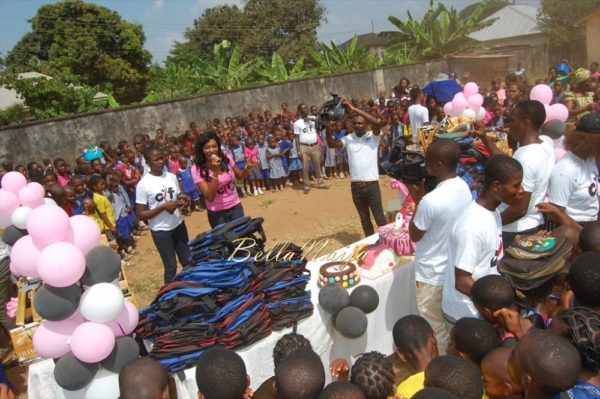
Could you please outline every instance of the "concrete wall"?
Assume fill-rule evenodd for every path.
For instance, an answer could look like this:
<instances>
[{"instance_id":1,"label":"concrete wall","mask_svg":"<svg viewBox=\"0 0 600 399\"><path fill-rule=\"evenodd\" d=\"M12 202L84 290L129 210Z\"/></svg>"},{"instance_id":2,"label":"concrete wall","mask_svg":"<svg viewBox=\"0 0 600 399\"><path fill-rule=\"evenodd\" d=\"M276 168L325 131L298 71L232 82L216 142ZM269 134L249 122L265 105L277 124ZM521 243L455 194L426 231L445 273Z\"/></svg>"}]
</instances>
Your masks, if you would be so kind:
<instances>
[{"instance_id":1,"label":"concrete wall","mask_svg":"<svg viewBox=\"0 0 600 399\"><path fill-rule=\"evenodd\" d=\"M0 159L10 159L16 164L60 156L72 161L80 154L83 148L107 140L115 145L120 140L130 140L135 133L152 133L160 126L168 133L183 132L192 120L203 126L208 118L243 115L251 111L258 111L264 106L272 110L279 110L281 102L287 102L293 110L300 101L319 106L330 97L328 90L343 96L367 96L375 98L380 90L391 92L391 88L398 84L401 77L405 76L415 83L423 85L440 72L448 72L445 60L426 63L382 68L367 71L322 77L253 88L187 98L139 106L131 106L45 121L34 122L0 129Z\"/></svg>"},{"instance_id":2,"label":"concrete wall","mask_svg":"<svg viewBox=\"0 0 600 399\"><path fill-rule=\"evenodd\" d=\"M595 12L592 16L591 14L585 21L586 33L587 61L586 66L589 66L593 62L600 62L600 12L597 8Z\"/></svg>"}]
</instances>

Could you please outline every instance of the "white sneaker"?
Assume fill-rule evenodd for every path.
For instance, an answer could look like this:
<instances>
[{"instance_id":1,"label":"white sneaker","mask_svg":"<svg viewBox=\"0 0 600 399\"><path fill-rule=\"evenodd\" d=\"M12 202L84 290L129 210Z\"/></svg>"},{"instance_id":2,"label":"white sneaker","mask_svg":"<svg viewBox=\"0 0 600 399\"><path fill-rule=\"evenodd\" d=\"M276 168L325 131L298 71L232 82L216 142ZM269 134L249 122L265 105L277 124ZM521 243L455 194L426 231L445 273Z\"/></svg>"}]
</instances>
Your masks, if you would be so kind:
<instances>
[{"instance_id":1,"label":"white sneaker","mask_svg":"<svg viewBox=\"0 0 600 399\"><path fill-rule=\"evenodd\" d=\"M343 179L344 178L346 177L343 172L340 172L339 177Z\"/></svg>"},{"instance_id":2,"label":"white sneaker","mask_svg":"<svg viewBox=\"0 0 600 399\"><path fill-rule=\"evenodd\" d=\"M257 191L259 195L264 195L264 194L263 190L259 187L258 186Z\"/></svg>"},{"instance_id":3,"label":"white sneaker","mask_svg":"<svg viewBox=\"0 0 600 399\"><path fill-rule=\"evenodd\" d=\"M257 189L256 188L254 189L252 194L254 195L252 196L258 196L259 195Z\"/></svg>"}]
</instances>

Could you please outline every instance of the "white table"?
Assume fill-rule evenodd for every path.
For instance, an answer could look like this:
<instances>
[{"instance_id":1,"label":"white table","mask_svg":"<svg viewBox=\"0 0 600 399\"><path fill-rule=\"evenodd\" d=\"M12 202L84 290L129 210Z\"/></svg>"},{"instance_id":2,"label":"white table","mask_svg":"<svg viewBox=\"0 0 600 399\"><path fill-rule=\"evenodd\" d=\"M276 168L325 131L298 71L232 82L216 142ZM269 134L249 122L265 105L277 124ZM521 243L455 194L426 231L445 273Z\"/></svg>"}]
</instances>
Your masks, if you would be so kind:
<instances>
[{"instance_id":1,"label":"white table","mask_svg":"<svg viewBox=\"0 0 600 399\"><path fill-rule=\"evenodd\" d=\"M414 274L414 263L410 262L399 268L374 280L362 279L361 284L372 286L378 292L380 301L377 309L367 316L368 324L366 333L355 339L346 338L333 328L332 317L318 305L318 292L317 280L320 266L327 261L321 259L308 262L307 267L311 272L310 288L312 302L316 305L312 315L298 323L297 332L305 336L311 343L314 350L321 358L326 369L331 361L339 357L347 358L366 352L376 350L388 355L394 351L392 332L393 326L398 319L409 314L416 314ZM292 331L291 327L273 333L262 340L237 352L244 360L251 379L251 386L254 390L273 375L274 369L272 354L276 342L284 335ZM61 397L59 388L54 381L53 374L54 363L50 360L31 365L29 369L29 399ZM186 370L175 378L179 399L197 399L197 387L195 381L195 367ZM375 242L378 238L377 234L338 250L335 254L352 253L352 249L359 244L370 244Z\"/></svg>"}]
</instances>

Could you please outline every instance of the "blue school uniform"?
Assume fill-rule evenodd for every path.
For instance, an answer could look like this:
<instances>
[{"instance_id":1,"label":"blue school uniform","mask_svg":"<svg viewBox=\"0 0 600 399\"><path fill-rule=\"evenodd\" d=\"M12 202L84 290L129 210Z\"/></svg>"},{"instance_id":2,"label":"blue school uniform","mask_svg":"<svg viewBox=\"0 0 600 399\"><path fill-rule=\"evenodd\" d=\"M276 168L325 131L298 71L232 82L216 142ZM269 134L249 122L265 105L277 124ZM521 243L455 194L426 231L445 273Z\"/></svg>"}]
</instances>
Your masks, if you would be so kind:
<instances>
[{"instance_id":1,"label":"blue school uniform","mask_svg":"<svg viewBox=\"0 0 600 399\"><path fill-rule=\"evenodd\" d=\"M291 145L289 153L289 170L292 171L298 170L302 170L302 164L299 159L295 140L291 141Z\"/></svg>"},{"instance_id":2,"label":"blue school uniform","mask_svg":"<svg viewBox=\"0 0 600 399\"><path fill-rule=\"evenodd\" d=\"M259 156L260 166L262 178L266 180L270 178L269 168L269 164L268 160L266 156L268 146L266 143L262 146L256 145L259 150Z\"/></svg>"},{"instance_id":3,"label":"blue school uniform","mask_svg":"<svg viewBox=\"0 0 600 399\"><path fill-rule=\"evenodd\" d=\"M179 169L177 176L178 180L181 182L182 190L185 194L189 196L195 201L200 199L200 195L195 185L191 172L191 167L189 166L185 169Z\"/></svg>"},{"instance_id":4,"label":"blue school uniform","mask_svg":"<svg viewBox=\"0 0 600 399\"><path fill-rule=\"evenodd\" d=\"M119 190L116 192L108 191L104 192L111 203L116 221L116 226L118 233L118 237L121 239L127 239L131 237L132 225L129 215L128 209L131 209L131 205L129 201L129 197L127 192L123 186L119 184Z\"/></svg>"},{"instance_id":5,"label":"blue school uniform","mask_svg":"<svg viewBox=\"0 0 600 399\"><path fill-rule=\"evenodd\" d=\"M291 148L291 143L288 139L283 139L278 142L278 144L279 148L282 155L281 158L282 164L286 174L286 176L289 172L289 168L288 159L289 153L284 155L285 151Z\"/></svg>"},{"instance_id":6,"label":"blue school uniform","mask_svg":"<svg viewBox=\"0 0 600 399\"><path fill-rule=\"evenodd\" d=\"M87 198L92 198L92 195L90 191L86 189L84 193L79 194L75 194L75 202L72 206L72 209L73 215L79 215L83 214L84 209L83 205L83 201Z\"/></svg>"},{"instance_id":7,"label":"blue school uniform","mask_svg":"<svg viewBox=\"0 0 600 399\"><path fill-rule=\"evenodd\" d=\"M244 148L241 144L236 146L231 146L230 149L233 156L234 161L237 167L237 168L241 170L245 168L246 164L245 154L244 152Z\"/></svg>"}]
</instances>

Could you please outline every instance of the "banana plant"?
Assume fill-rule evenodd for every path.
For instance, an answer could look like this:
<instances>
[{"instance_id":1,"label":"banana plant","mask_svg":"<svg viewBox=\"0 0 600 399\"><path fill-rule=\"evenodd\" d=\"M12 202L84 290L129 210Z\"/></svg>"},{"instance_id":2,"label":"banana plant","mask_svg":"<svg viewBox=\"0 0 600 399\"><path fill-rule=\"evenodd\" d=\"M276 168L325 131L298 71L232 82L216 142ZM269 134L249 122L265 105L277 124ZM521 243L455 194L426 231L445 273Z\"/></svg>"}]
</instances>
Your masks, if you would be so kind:
<instances>
[{"instance_id":1,"label":"banana plant","mask_svg":"<svg viewBox=\"0 0 600 399\"><path fill-rule=\"evenodd\" d=\"M358 46L357 42L359 37L355 34L349 45L343 50L332 41L330 47L321 42L319 52L313 49L309 49L309 54L317 66L317 70L321 73L327 74L366 69L377 66L378 63L377 58L370 54L366 46Z\"/></svg>"},{"instance_id":2,"label":"banana plant","mask_svg":"<svg viewBox=\"0 0 600 399\"><path fill-rule=\"evenodd\" d=\"M258 74L269 82L278 83L302 78L308 76L311 72L308 70L304 70L304 57L299 57L289 71L280 53L274 52L270 64L262 62L258 70Z\"/></svg>"}]
</instances>

